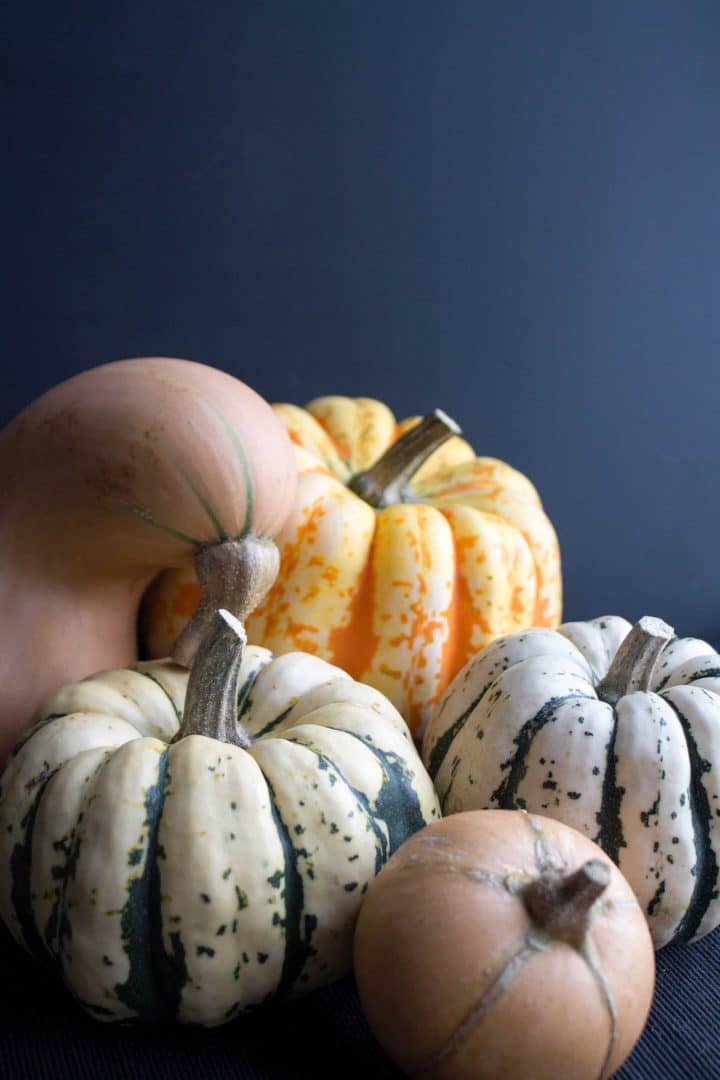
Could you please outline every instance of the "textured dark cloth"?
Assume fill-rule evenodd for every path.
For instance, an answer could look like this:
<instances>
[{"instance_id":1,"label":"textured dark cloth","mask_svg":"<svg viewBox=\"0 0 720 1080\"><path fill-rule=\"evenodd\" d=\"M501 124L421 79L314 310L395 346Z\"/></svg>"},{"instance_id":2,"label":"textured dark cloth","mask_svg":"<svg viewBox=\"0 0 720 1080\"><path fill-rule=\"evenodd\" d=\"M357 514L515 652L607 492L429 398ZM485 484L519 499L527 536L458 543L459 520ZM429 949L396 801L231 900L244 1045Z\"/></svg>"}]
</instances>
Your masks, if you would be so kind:
<instances>
[{"instance_id":1,"label":"textured dark cloth","mask_svg":"<svg viewBox=\"0 0 720 1080\"><path fill-rule=\"evenodd\" d=\"M195 1080L314 1078L325 1072L344 1077L372 1076L373 1080L400 1075L373 1038L364 1019L351 978L300 999L261 1010L217 1029L104 1025L87 1017L60 984L49 978L0 928L1 1006L0 1077L63 1080L176 1080L191 1077ZM651 1016L641 1040L625 1066L615 1075L620 1080L709 1080L720 1077L720 929L692 946L665 949L657 954L657 985Z\"/></svg>"}]
</instances>

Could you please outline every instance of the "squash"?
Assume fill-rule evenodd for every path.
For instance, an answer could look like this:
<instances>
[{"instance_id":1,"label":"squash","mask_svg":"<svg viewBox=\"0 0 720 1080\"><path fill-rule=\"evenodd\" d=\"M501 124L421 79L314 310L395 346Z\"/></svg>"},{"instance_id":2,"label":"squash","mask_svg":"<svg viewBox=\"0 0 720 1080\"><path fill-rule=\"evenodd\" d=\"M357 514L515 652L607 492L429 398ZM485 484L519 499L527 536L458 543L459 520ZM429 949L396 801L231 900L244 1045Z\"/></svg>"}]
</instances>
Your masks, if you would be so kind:
<instances>
[{"instance_id":1,"label":"squash","mask_svg":"<svg viewBox=\"0 0 720 1080\"><path fill-rule=\"evenodd\" d=\"M597 842L625 874L648 918L655 945L696 940L720 923L718 856L720 848L720 657L705 641L676 637L662 620L645 617L633 627L623 618L611 616L584 622L566 623L556 632L538 629L500 639L468 664L447 690L426 733L423 755L446 814L471 809L520 807L564 821Z\"/></svg>"},{"instance_id":2,"label":"squash","mask_svg":"<svg viewBox=\"0 0 720 1080\"><path fill-rule=\"evenodd\" d=\"M371 886L359 916L354 943L355 974L362 1007L381 1045L407 1074L452 1080L506 1077L575 1080L610 1076L629 1055L646 1022L654 988L654 955L647 924L627 882L594 844L576 831L550 819L512 811L472 811L446 818L416 833L388 862Z\"/></svg>"},{"instance_id":3,"label":"squash","mask_svg":"<svg viewBox=\"0 0 720 1080\"><path fill-rule=\"evenodd\" d=\"M297 483L294 457L287 433L264 399L231 375L191 361L152 358L120 361L89 370L60 384L29 405L0 434L0 485L4 508L0 524L0 764L44 694L101 667L126 665L137 658L137 615L141 595L161 568L184 565L199 550L205 563L220 560L227 569L219 595L211 597L178 651L178 659L188 663L212 611L223 605L242 617L232 591L246 588L248 575L256 582L253 600L269 586L277 569L277 551L271 541L291 509Z\"/></svg>"},{"instance_id":4,"label":"squash","mask_svg":"<svg viewBox=\"0 0 720 1080\"><path fill-rule=\"evenodd\" d=\"M468 658L499 635L535 625L555 627L561 619L561 574L556 536L530 480L496 458L479 457L458 435L457 425L438 410L421 420L412 417L400 424L382 402L333 396L316 399L304 409L285 404L274 406L295 445L300 479L295 507L278 537L282 565L275 585L246 622L249 640L277 651L300 649L319 655L380 690L395 704L418 739L440 694ZM198 600L192 570L164 574L150 592L144 612L143 635L149 657L165 656Z\"/></svg>"},{"instance_id":5,"label":"squash","mask_svg":"<svg viewBox=\"0 0 720 1080\"><path fill-rule=\"evenodd\" d=\"M402 718L382 695L315 657L293 652L275 659L267 649L245 646L243 627L226 611L215 614L189 673L171 661L140 663L131 669L101 673L50 695L39 711L36 724L15 749L2 776L0 802L0 914L17 940L40 959L51 961L83 1006L99 1020L173 1020L211 1025L221 1024L245 1009L285 995L305 992L345 974L350 969L353 927L368 883L401 842L440 813L432 787Z\"/></svg>"}]
</instances>

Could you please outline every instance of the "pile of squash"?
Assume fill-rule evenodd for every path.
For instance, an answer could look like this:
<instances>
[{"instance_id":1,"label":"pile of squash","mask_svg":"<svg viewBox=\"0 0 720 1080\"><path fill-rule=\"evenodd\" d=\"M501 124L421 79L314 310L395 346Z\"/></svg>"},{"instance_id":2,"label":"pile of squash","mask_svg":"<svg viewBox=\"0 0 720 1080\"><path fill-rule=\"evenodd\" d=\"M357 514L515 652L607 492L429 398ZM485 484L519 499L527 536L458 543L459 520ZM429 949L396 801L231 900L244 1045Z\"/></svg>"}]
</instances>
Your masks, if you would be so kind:
<instances>
[{"instance_id":1,"label":"pile of squash","mask_svg":"<svg viewBox=\"0 0 720 1080\"><path fill-rule=\"evenodd\" d=\"M379 400L324 397L304 407L268 404L236 377L190 361L155 358L116 362L83 373L47 392L0 432L2 591L0 647L0 915L18 942L62 978L84 1008L99 1020L171 1020L216 1025L258 1005L313 989L354 970L364 1010L382 1045L404 1071L441 1077L610 1075L630 1053L646 1021L654 985L654 947L697 939L719 924L720 657L702 641L678 638L662 620L609 617L561 625L561 568L556 534L529 479L502 461L477 455L441 410L399 422Z\"/></svg>"}]
</instances>

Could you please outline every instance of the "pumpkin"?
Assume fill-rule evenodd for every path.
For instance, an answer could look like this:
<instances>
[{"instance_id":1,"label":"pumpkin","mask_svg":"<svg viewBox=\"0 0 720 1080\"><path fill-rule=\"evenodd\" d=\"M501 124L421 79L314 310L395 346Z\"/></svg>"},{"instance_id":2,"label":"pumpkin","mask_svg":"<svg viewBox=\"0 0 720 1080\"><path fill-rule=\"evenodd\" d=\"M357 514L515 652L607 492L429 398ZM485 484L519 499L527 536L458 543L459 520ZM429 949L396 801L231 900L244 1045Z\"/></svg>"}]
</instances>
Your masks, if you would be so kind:
<instances>
[{"instance_id":1,"label":"pumpkin","mask_svg":"<svg viewBox=\"0 0 720 1080\"><path fill-rule=\"evenodd\" d=\"M646 1022L654 987L654 954L646 922L626 880L595 845L579 832L550 819L512 811L471 811L446 818L419 831L391 858L371 886L358 919L354 947L355 974L362 1006L379 1042L407 1074L450 1080L505 1077L575 1080L610 1076L629 1055Z\"/></svg>"},{"instance_id":2,"label":"pumpkin","mask_svg":"<svg viewBox=\"0 0 720 1080\"><path fill-rule=\"evenodd\" d=\"M282 566L274 586L246 622L249 640L277 651L300 649L317 654L382 691L400 711L418 739L440 694L466 660L498 635L535 625L556 626L560 620L561 580L557 539L532 483L513 467L493 458L477 457L452 421L440 412L398 423L389 408L379 401L332 396L316 399L304 409L286 404L274 406L295 444L300 480L295 506L278 538ZM149 656L165 656L198 600L192 570L164 574L148 596L142 630Z\"/></svg>"},{"instance_id":3,"label":"pumpkin","mask_svg":"<svg viewBox=\"0 0 720 1080\"><path fill-rule=\"evenodd\" d=\"M218 596L211 596L176 655L187 664L213 610L222 605L241 615L232 592L255 581L254 601L269 586L277 569L277 552L271 540L290 511L297 483L294 457L287 433L267 403L238 379L207 366L183 360L152 358L120 361L89 370L60 384L29 405L0 434L0 489L4 497L0 521L0 716L0 762L4 759L38 702L51 690L100 668L126 665L136 659L138 605L147 585L163 567L184 565L199 550L202 563L220 560L226 569Z\"/></svg>"},{"instance_id":4,"label":"pumpkin","mask_svg":"<svg viewBox=\"0 0 720 1080\"><path fill-rule=\"evenodd\" d=\"M412 833L439 814L432 786L402 718L382 695L316 657L294 652L277 658L261 647L244 648L244 630L229 612L219 612L198 648L190 673L170 661L141 663L130 669L107 671L55 692L41 705L35 725L14 750L0 782L0 913L15 938L40 959L52 964L87 1011L100 1020L142 1019L221 1024L248 1007L285 995L304 992L346 973L350 967L353 927L366 886L388 857Z\"/></svg>"},{"instance_id":5,"label":"pumpkin","mask_svg":"<svg viewBox=\"0 0 720 1080\"><path fill-rule=\"evenodd\" d=\"M720 923L718 856L720 839L720 657L705 641L676 637L662 620L645 617L634 626L620 617L614 616L566 624L555 631L537 629L500 639L474 658L450 685L426 733L422 756L434 780L444 813L475 809L520 807L561 820L596 841L625 874L646 913L656 946L698 939Z\"/></svg>"}]
</instances>

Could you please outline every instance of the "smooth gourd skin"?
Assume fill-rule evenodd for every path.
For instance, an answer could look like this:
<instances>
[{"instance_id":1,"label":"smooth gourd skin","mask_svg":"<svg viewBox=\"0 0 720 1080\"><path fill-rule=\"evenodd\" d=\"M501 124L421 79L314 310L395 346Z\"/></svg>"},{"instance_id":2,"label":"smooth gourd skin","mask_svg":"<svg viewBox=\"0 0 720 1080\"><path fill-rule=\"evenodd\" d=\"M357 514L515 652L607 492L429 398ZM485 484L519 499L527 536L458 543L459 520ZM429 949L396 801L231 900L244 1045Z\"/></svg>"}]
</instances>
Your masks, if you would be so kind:
<instances>
[{"instance_id":1,"label":"smooth gourd skin","mask_svg":"<svg viewBox=\"0 0 720 1080\"><path fill-rule=\"evenodd\" d=\"M283 403L274 407L294 443L300 477L296 503L277 540L281 553L281 571L274 586L246 622L249 640L279 651L295 648L315 653L381 690L398 708L418 738L443 690L468 658L499 635L534 625L557 626L561 616L561 573L557 538L530 480L502 461L477 455L464 439L454 437L431 455L413 477L405 500L376 510L347 487L356 474L372 466L395 441L417 423L418 417L398 423L388 406L372 399L331 396L313 400L305 409ZM166 655L198 600L192 568L160 577L148 600L144 629L149 656Z\"/></svg>"},{"instance_id":2,"label":"smooth gourd skin","mask_svg":"<svg viewBox=\"0 0 720 1080\"><path fill-rule=\"evenodd\" d=\"M443 1080L470 1080L531 1077L535 1080L597 1080L614 1072L629 1055L645 1024L654 988L654 955L645 919L626 881L610 863L610 884L590 909L590 927L583 945L574 946L535 929L519 893L548 866L569 872L603 853L583 836L553 820L507 811L476 811L448 817L415 834L386 865L371 886L357 923L354 947L355 976L363 1009L381 1045L408 1075Z\"/></svg>"},{"instance_id":3,"label":"smooth gourd skin","mask_svg":"<svg viewBox=\"0 0 720 1080\"><path fill-rule=\"evenodd\" d=\"M247 647L240 671L237 717L253 743L248 749L196 733L176 740L189 673L168 661L139 664L134 669L104 672L50 695L38 712L35 726L13 752L0 781L0 914L14 937L42 961L50 962L85 1008L99 1020L132 1019L222 1024L250 1006L310 990L349 972L355 919L370 880L406 837L440 814L435 795L403 719L382 695L315 657L295 652L276 658L266 649Z\"/></svg>"},{"instance_id":4,"label":"smooth gourd skin","mask_svg":"<svg viewBox=\"0 0 720 1080\"><path fill-rule=\"evenodd\" d=\"M149 582L162 568L187 564L199 546L231 535L275 536L290 510L296 487L296 466L287 434L266 402L235 377L204 365L177 359L151 358L119 361L87 371L60 384L29 405L0 434L0 551L0 762L25 726L39 700L56 687L100 668L127 664L135 660L138 603Z\"/></svg>"},{"instance_id":5,"label":"smooth gourd skin","mask_svg":"<svg viewBox=\"0 0 720 1080\"><path fill-rule=\"evenodd\" d=\"M626 693L614 706L598 698L598 688L632 626L625 618L611 616L565 625L556 632L539 628L498 640L467 664L447 690L426 732L422 755L436 786L444 815L472 809L521 807L566 822L597 842L621 868L645 911L656 947L697 939L720 924L720 656L705 642L691 638L673 638L660 655L647 692Z\"/></svg>"}]
</instances>

